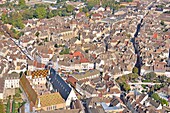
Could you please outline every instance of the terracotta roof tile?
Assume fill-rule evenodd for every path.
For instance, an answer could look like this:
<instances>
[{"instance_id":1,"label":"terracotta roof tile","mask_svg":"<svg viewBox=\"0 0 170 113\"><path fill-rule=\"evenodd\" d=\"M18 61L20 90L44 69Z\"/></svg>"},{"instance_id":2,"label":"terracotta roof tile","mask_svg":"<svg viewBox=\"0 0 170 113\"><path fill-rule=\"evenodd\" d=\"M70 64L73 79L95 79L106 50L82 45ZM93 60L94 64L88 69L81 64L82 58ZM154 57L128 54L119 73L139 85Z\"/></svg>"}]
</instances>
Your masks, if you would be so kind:
<instances>
[{"instance_id":1,"label":"terracotta roof tile","mask_svg":"<svg viewBox=\"0 0 170 113\"><path fill-rule=\"evenodd\" d=\"M39 70L31 72L31 74L32 78L41 76L46 77L48 74L48 70Z\"/></svg>"},{"instance_id":2,"label":"terracotta roof tile","mask_svg":"<svg viewBox=\"0 0 170 113\"><path fill-rule=\"evenodd\" d=\"M33 103L35 105L37 100L37 96L38 96L34 89L32 87L29 81L28 80L24 74L20 79L20 84L26 95L29 101Z\"/></svg>"}]
</instances>

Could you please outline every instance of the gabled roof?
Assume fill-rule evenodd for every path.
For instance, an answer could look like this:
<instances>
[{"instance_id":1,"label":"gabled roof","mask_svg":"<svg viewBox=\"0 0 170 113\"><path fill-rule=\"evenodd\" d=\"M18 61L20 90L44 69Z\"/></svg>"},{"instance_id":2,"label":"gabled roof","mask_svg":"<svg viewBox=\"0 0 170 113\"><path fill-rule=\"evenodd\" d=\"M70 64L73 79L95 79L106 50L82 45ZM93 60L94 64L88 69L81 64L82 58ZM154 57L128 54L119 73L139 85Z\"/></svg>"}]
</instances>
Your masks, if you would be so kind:
<instances>
[{"instance_id":1,"label":"gabled roof","mask_svg":"<svg viewBox=\"0 0 170 113\"><path fill-rule=\"evenodd\" d=\"M96 88L94 88L89 85L84 84L81 88L91 94L97 94L97 91L94 89Z\"/></svg>"},{"instance_id":2,"label":"gabled roof","mask_svg":"<svg viewBox=\"0 0 170 113\"><path fill-rule=\"evenodd\" d=\"M36 104L38 95L37 94L35 91L32 87L30 83L26 77L26 75L22 75L20 79L20 84L26 95L30 103L32 102L34 105Z\"/></svg>"},{"instance_id":3,"label":"gabled roof","mask_svg":"<svg viewBox=\"0 0 170 113\"><path fill-rule=\"evenodd\" d=\"M73 56L76 57L83 57L83 54L79 51L77 51L73 53Z\"/></svg>"},{"instance_id":4,"label":"gabled roof","mask_svg":"<svg viewBox=\"0 0 170 113\"><path fill-rule=\"evenodd\" d=\"M67 80L65 81L69 83L74 87L76 87L76 82L79 81L72 76L68 76Z\"/></svg>"},{"instance_id":5,"label":"gabled roof","mask_svg":"<svg viewBox=\"0 0 170 113\"><path fill-rule=\"evenodd\" d=\"M50 70L50 74L49 78L50 76L50 81L55 91L56 89L60 94L64 100L68 100L67 99L71 91L71 87L59 76L53 68L51 68Z\"/></svg>"},{"instance_id":6,"label":"gabled roof","mask_svg":"<svg viewBox=\"0 0 170 113\"><path fill-rule=\"evenodd\" d=\"M110 102L110 107L115 106L119 103L120 103L118 99L114 96L113 96L112 100Z\"/></svg>"}]
</instances>

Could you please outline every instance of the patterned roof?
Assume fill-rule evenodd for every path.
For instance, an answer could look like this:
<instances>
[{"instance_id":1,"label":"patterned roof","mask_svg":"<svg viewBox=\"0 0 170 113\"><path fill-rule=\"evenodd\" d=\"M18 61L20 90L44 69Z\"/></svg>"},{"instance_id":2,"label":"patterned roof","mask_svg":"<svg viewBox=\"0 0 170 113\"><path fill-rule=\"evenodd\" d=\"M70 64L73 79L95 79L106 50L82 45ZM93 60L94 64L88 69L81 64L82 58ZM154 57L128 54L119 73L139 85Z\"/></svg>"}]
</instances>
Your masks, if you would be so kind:
<instances>
[{"instance_id":1,"label":"patterned roof","mask_svg":"<svg viewBox=\"0 0 170 113\"><path fill-rule=\"evenodd\" d=\"M39 70L31 72L31 74L32 78L37 77L41 77L39 76L46 77L48 74L48 70Z\"/></svg>"},{"instance_id":2,"label":"patterned roof","mask_svg":"<svg viewBox=\"0 0 170 113\"><path fill-rule=\"evenodd\" d=\"M58 92L55 93L45 94L39 96L40 100L41 107L49 106L59 104L65 103L65 101L64 100Z\"/></svg>"}]
</instances>

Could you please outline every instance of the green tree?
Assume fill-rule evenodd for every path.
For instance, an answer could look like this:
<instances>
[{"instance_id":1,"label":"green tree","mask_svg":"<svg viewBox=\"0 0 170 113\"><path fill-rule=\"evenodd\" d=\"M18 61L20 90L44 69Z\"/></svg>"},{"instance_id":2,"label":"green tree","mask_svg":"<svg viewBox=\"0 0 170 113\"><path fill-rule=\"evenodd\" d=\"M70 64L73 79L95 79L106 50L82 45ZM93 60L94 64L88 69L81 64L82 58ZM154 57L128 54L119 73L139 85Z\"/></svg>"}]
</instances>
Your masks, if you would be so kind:
<instances>
[{"instance_id":1,"label":"green tree","mask_svg":"<svg viewBox=\"0 0 170 113\"><path fill-rule=\"evenodd\" d=\"M79 11L82 12L83 12L83 8L80 8Z\"/></svg>"},{"instance_id":2,"label":"green tree","mask_svg":"<svg viewBox=\"0 0 170 113\"><path fill-rule=\"evenodd\" d=\"M41 7L37 7L35 11L35 14L36 18L42 19L46 17L47 13L45 7L39 6Z\"/></svg>"},{"instance_id":3,"label":"green tree","mask_svg":"<svg viewBox=\"0 0 170 113\"><path fill-rule=\"evenodd\" d=\"M47 13L47 17L48 19L53 17L54 16L52 12L50 11L48 12Z\"/></svg>"},{"instance_id":4,"label":"green tree","mask_svg":"<svg viewBox=\"0 0 170 113\"><path fill-rule=\"evenodd\" d=\"M168 78L167 81L167 83L170 83L170 78Z\"/></svg>"},{"instance_id":5,"label":"green tree","mask_svg":"<svg viewBox=\"0 0 170 113\"><path fill-rule=\"evenodd\" d=\"M87 4L89 5L87 6L93 7L97 5L100 5L100 0L89 0Z\"/></svg>"},{"instance_id":6,"label":"green tree","mask_svg":"<svg viewBox=\"0 0 170 113\"><path fill-rule=\"evenodd\" d=\"M159 100L160 98L158 94L157 93L154 93L150 96L153 98L155 99L153 100Z\"/></svg>"},{"instance_id":7,"label":"green tree","mask_svg":"<svg viewBox=\"0 0 170 113\"><path fill-rule=\"evenodd\" d=\"M10 99L8 99L6 107L6 113L10 113Z\"/></svg>"},{"instance_id":8,"label":"green tree","mask_svg":"<svg viewBox=\"0 0 170 113\"><path fill-rule=\"evenodd\" d=\"M48 42L48 38L46 37L44 40L44 42Z\"/></svg>"},{"instance_id":9,"label":"green tree","mask_svg":"<svg viewBox=\"0 0 170 113\"><path fill-rule=\"evenodd\" d=\"M161 105L166 105L167 107L168 103L165 99L160 98L160 97L157 93L153 93L151 96L154 100L159 101L160 101Z\"/></svg>"},{"instance_id":10,"label":"green tree","mask_svg":"<svg viewBox=\"0 0 170 113\"><path fill-rule=\"evenodd\" d=\"M59 54L61 55L65 54L69 54L70 50L68 48L64 48Z\"/></svg>"},{"instance_id":11,"label":"green tree","mask_svg":"<svg viewBox=\"0 0 170 113\"><path fill-rule=\"evenodd\" d=\"M128 74L129 81L130 80L134 80L138 78L138 74L136 73L132 73Z\"/></svg>"},{"instance_id":12,"label":"green tree","mask_svg":"<svg viewBox=\"0 0 170 113\"><path fill-rule=\"evenodd\" d=\"M58 11L57 10L53 10L50 12L54 15L52 16L57 16L58 15Z\"/></svg>"},{"instance_id":13,"label":"green tree","mask_svg":"<svg viewBox=\"0 0 170 113\"><path fill-rule=\"evenodd\" d=\"M15 100L13 100L12 105L12 113L15 113L16 105Z\"/></svg>"},{"instance_id":14,"label":"green tree","mask_svg":"<svg viewBox=\"0 0 170 113\"><path fill-rule=\"evenodd\" d=\"M89 11L88 8L84 7L82 10L83 12L87 13Z\"/></svg>"},{"instance_id":15,"label":"green tree","mask_svg":"<svg viewBox=\"0 0 170 113\"><path fill-rule=\"evenodd\" d=\"M35 34L36 37L39 37L40 33L37 31Z\"/></svg>"},{"instance_id":16,"label":"green tree","mask_svg":"<svg viewBox=\"0 0 170 113\"><path fill-rule=\"evenodd\" d=\"M19 0L19 6L22 7L26 6L25 0Z\"/></svg>"},{"instance_id":17,"label":"green tree","mask_svg":"<svg viewBox=\"0 0 170 113\"><path fill-rule=\"evenodd\" d=\"M24 20L32 19L33 18L33 14L34 10L28 9L26 10L24 10L22 14L23 17L23 21Z\"/></svg>"},{"instance_id":18,"label":"green tree","mask_svg":"<svg viewBox=\"0 0 170 113\"><path fill-rule=\"evenodd\" d=\"M3 13L2 12L1 19L4 23L7 23L8 21L7 14Z\"/></svg>"},{"instance_id":19,"label":"green tree","mask_svg":"<svg viewBox=\"0 0 170 113\"><path fill-rule=\"evenodd\" d=\"M24 32L19 32L18 35L20 37L24 35Z\"/></svg>"},{"instance_id":20,"label":"green tree","mask_svg":"<svg viewBox=\"0 0 170 113\"><path fill-rule=\"evenodd\" d=\"M139 68L135 67L132 69L132 73L134 73L138 74L138 69Z\"/></svg>"},{"instance_id":21,"label":"green tree","mask_svg":"<svg viewBox=\"0 0 170 113\"><path fill-rule=\"evenodd\" d=\"M23 74L23 71L20 72L20 78Z\"/></svg>"},{"instance_id":22,"label":"green tree","mask_svg":"<svg viewBox=\"0 0 170 113\"><path fill-rule=\"evenodd\" d=\"M160 23L163 27L165 25L164 21L161 21Z\"/></svg>"},{"instance_id":23,"label":"green tree","mask_svg":"<svg viewBox=\"0 0 170 113\"><path fill-rule=\"evenodd\" d=\"M22 19L22 15L20 13L16 12L15 12L11 14L11 18L9 18L10 20L9 24L10 23L15 27L19 28L20 29L24 28L23 20Z\"/></svg>"},{"instance_id":24,"label":"green tree","mask_svg":"<svg viewBox=\"0 0 170 113\"><path fill-rule=\"evenodd\" d=\"M67 5L66 7L66 11L69 13L73 12L74 8L75 7L71 5Z\"/></svg>"},{"instance_id":25,"label":"green tree","mask_svg":"<svg viewBox=\"0 0 170 113\"><path fill-rule=\"evenodd\" d=\"M147 79L155 79L156 75L156 73L152 72L148 73L145 75L146 80Z\"/></svg>"},{"instance_id":26,"label":"green tree","mask_svg":"<svg viewBox=\"0 0 170 113\"><path fill-rule=\"evenodd\" d=\"M168 102L164 99L159 99L162 101L160 101L162 105L164 105L168 106Z\"/></svg>"},{"instance_id":27,"label":"green tree","mask_svg":"<svg viewBox=\"0 0 170 113\"><path fill-rule=\"evenodd\" d=\"M21 97L20 93L17 92L15 95L15 97L19 98L20 97Z\"/></svg>"},{"instance_id":28,"label":"green tree","mask_svg":"<svg viewBox=\"0 0 170 113\"><path fill-rule=\"evenodd\" d=\"M1 100L0 103L0 109L1 113L4 113L4 106Z\"/></svg>"},{"instance_id":29,"label":"green tree","mask_svg":"<svg viewBox=\"0 0 170 113\"><path fill-rule=\"evenodd\" d=\"M124 83L123 85L123 89L127 92L130 91L130 86L128 84Z\"/></svg>"}]
</instances>

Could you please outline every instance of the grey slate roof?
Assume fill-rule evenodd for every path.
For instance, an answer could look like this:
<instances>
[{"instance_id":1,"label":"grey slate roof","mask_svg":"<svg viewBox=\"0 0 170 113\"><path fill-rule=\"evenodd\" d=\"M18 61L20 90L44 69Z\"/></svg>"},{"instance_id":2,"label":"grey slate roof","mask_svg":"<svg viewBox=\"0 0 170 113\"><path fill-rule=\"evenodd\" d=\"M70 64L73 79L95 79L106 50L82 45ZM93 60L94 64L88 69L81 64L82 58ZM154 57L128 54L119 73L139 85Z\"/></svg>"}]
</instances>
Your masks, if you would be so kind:
<instances>
[{"instance_id":1,"label":"grey slate roof","mask_svg":"<svg viewBox=\"0 0 170 113\"><path fill-rule=\"evenodd\" d=\"M71 87L59 76L53 68L51 68L50 71L50 76L49 77L51 78L50 81L54 89L54 90L58 91L64 100L68 100L67 99L71 91Z\"/></svg>"}]
</instances>

